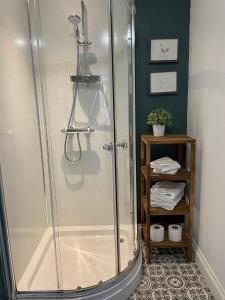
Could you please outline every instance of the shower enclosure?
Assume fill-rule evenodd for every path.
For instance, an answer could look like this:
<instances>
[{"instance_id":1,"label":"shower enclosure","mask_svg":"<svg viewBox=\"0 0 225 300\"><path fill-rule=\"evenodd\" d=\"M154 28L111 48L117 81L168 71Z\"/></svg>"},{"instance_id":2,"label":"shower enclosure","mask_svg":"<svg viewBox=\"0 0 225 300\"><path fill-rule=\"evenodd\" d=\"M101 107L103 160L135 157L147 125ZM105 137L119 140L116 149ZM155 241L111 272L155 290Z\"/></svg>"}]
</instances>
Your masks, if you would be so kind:
<instances>
[{"instance_id":1,"label":"shower enclosure","mask_svg":"<svg viewBox=\"0 0 225 300\"><path fill-rule=\"evenodd\" d=\"M141 256L138 243L135 180L135 116L134 89L134 26L135 6L134 1L121 0L0 0L0 65L0 122L1 236L1 252L8 295L13 299L107 299L125 299L134 288L140 276L141 270Z\"/></svg>"}]
</instances>

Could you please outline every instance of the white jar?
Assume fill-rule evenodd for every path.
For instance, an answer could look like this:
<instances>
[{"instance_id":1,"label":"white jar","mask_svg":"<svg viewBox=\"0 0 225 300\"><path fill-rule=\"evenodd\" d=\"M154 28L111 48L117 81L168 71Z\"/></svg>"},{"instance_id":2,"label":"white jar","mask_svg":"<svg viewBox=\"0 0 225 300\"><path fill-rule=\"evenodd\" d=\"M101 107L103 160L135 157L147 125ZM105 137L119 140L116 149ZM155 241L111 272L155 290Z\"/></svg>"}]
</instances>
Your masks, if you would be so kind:
<instances>
[{"instance_id":1,"label":"white jar","mask_svg":"<svg viewBox=\"0 0 225 300\"><path fill-rule=\"evenodd\" d=\"M161 125L153 125L153 130L154 136L164 136L165 132L165 126Z\"/></svg>"}]
</instances>

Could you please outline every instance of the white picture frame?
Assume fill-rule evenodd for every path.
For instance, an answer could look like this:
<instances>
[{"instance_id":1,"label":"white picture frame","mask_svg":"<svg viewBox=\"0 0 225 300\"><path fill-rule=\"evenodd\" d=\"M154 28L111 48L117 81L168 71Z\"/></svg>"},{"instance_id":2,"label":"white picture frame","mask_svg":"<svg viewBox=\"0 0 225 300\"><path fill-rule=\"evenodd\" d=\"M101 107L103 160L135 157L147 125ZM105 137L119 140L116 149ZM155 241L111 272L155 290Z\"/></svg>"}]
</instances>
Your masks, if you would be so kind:
<instances>
[{"instance_id":1,"label":"white picture frame","mask_svg":"<svg viewBox=\"0 0 225 300\"><path fill-rule=\"evenodd\" d=\"M149 63L159 63L178 62L179 50L179 40L177 39L150 39L150 46Z\"/></svg>"},{"instance_id":2,"label":"white picture frame","mask_svg":"<svg viewBox=\"0 0 225 300\"><path fill-rule=\"evenodd\" d=\"M149 80L149 94L152 95L170 94L174 94L178 93L177 80L177 72L175 71L172 71L168 72L156 72L150 73Z\"/></svg>"}]
</instances>

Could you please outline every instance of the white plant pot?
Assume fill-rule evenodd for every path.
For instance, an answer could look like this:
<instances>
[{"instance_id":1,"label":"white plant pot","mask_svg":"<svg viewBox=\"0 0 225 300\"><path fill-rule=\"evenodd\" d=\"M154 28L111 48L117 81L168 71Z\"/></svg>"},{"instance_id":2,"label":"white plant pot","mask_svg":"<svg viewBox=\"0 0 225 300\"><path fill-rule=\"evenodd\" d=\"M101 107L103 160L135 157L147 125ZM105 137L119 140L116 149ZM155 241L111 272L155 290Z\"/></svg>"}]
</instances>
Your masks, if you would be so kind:
<instances>
[{"instance_id":1,"label":"white plant pot","mask_svg":"<svg viewBox=\"0 0 225 300\"><path fill-rule=\"evenodd\" d=\"M153 130L154 136L164 136L165 132L165 126L159 125L153 125Z\"/></svg>"}]
</instances>

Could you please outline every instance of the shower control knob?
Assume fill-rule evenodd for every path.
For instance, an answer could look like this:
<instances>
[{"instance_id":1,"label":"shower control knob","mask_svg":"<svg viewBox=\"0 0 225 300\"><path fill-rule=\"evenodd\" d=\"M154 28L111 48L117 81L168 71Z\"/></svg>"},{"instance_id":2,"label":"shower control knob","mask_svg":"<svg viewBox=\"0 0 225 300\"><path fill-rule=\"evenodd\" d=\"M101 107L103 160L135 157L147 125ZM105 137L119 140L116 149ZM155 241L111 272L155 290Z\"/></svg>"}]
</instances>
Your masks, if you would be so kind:
<instances>
[{"instance_id":1,"label":"shower control knob","mask_svg":"<svg viewBox=\"0 0 225 300\"><path fill-rule=\"evenodd\" d=\"M124 151L127 150L128 146L127 142L125 141L127 140L123 140L123 141L117 144L117 147L119 147L123 149Z\"/></svg>"},{"instance_id":2,"label":"shower control knob","mask_svg":"<svg viewBox=\"0 0 225 300\"><path fill-rule=\"evenodd\" d=\"M109 144L107 144L103 145L103 150L108 151L109 152L113 150L113 144L111 143Z\"/></svg>"}]
</instances>

